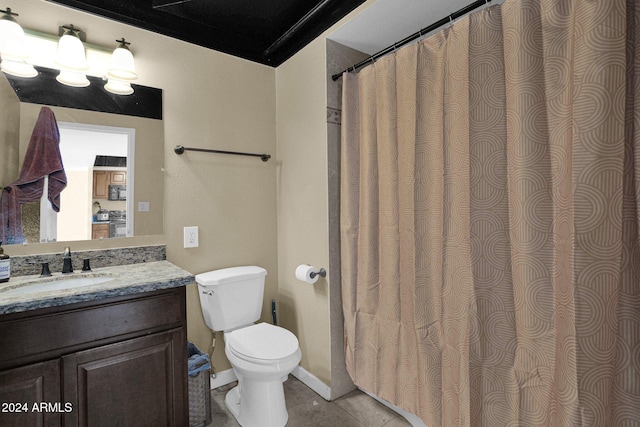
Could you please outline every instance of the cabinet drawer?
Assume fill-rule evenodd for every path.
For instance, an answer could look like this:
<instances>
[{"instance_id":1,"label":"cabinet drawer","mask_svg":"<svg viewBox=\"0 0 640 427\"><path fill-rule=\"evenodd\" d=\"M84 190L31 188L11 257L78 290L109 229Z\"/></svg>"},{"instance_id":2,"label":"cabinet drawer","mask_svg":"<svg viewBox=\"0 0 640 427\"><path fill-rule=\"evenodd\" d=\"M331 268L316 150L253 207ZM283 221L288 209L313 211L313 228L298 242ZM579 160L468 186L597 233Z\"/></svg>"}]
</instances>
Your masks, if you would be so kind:
<instances>
[{"instance_id":1,"label":"cabinet drawer","mask_svg":"<svg viewBox=\"0 0 640 427\"><path fill-rule=\"evenodd\" d=\"M184 288L175 288L168 291L160 291L136 297L119 297L92 303L82 303L53 310L47 309L24 313L19 313L22 317L9 315L0 317L0 348L12 350L0 352L0 370L25 364L54 358L70 352L166 329L184 326L185 320L185 305Z\"/></svg>"}]
</instances>

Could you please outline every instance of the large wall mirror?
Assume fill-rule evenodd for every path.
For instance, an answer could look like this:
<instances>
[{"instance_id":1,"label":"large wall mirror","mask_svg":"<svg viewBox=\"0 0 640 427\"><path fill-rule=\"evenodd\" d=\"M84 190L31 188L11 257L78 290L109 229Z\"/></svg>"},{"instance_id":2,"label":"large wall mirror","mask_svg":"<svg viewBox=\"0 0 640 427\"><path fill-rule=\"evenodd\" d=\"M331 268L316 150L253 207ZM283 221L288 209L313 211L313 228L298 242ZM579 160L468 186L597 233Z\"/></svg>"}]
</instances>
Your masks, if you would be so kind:
<instances>
[{"instance_id":1,"label":"large wall mirror","mask_svg":"<svg viewBox=\"0 0 640 427\"><path fill-rule=\"evenodd\" d=\"M139 90L138 98L108 94L97 79L92 90L65 87L56 82L53 74L46 69L38 68L39 76L35 79L21 79L0 74L0 186L5 187L18 178L35 125L43 105L53 110L60 132L60 150L67 179L67 186L60 194L60 212L54 214L46 202L27 203L21 206L22 228L27 244L55 241L73 241L163 234L164 182L163 176L164 156L164 129L161 117L161 91L155 88L152 96L144 95L145 90ZM148 118L137 114L143 103L154 103ZM43 103L33 102L42 99Z\"/></svg>"}]
</instances>

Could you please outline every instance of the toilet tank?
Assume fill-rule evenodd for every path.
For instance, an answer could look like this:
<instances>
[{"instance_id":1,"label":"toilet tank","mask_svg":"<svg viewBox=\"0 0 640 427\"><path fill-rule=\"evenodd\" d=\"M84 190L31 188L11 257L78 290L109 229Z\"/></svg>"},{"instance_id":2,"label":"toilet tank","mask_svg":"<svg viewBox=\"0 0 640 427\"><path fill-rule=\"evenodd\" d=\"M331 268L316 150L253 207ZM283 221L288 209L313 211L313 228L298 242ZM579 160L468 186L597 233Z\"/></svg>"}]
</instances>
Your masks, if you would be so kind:
<instances>
[{"instance_id":1,"label":"toilet tank","mask_svg":"<svg viewBox=\"0 0 640 427\"><path fill-rule=\"evenodd\" d=\"M262 309L266 270L257 266L240 266L206 272L195 276L198 287L202 311L207 326L214 331L225 331L252 324L260 318Z\"/></svg>"}]
</instances>

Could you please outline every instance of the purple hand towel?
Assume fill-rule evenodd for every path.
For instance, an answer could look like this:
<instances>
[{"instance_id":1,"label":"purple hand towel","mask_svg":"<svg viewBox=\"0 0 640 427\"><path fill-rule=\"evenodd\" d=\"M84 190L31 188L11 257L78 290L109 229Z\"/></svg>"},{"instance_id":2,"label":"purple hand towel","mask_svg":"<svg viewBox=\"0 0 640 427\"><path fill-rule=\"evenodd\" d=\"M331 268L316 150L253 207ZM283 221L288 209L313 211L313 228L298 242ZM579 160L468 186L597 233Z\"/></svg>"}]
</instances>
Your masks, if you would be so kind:
<instances>
[{"instance_id":1,"label":"purple hand towel","mask_svg":"<svg viewBox=\"0 0 640 427\"><path fill-rule=\"evenodd\" d=\"M0 230L0 241L7 244L24 242L24 237L22 231L21 204L38 201L42 195L45 176L49 175L48 198L55 212L60 212L60 192L68 185L59 148L60 136L54 113L49 107L42 107L30 140L18 180L3 188L0 204L0 219L2 226Z\"/></svg>"}]
</instances>

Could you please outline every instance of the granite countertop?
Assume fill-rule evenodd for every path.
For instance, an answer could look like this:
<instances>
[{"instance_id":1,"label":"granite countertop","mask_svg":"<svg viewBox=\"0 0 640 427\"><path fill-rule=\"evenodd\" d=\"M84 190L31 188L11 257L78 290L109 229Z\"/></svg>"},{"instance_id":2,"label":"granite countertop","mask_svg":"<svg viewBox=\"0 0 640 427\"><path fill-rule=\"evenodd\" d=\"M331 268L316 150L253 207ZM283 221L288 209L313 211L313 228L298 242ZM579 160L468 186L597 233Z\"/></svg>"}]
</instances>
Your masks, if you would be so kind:
<instances>
[{"instance_id":1,"label":"granite countertop","mask_svg":"<svg viewBox=\"0 0 640 427\"><path fill-rule=\"evenodd\" d=\"M13 277L7 283L0 283L0 314L7 314L94 300L184 286L196 282L193 275L167 261L156 261L134 264L97 268L90 272L83 273L78 270L69 274L54 273L51 277L41 278L37 275L32 275ZM77 286L67 289L43 291L28 293L12 292L8 294L11 290L32 285L61 280L94 277L102 277L110 279L101 283Z\"/></svg>"}]
</instances>

